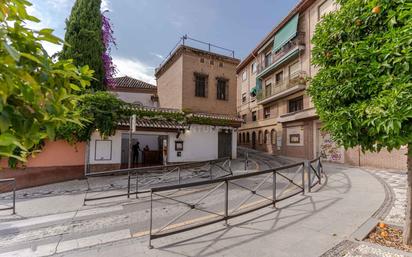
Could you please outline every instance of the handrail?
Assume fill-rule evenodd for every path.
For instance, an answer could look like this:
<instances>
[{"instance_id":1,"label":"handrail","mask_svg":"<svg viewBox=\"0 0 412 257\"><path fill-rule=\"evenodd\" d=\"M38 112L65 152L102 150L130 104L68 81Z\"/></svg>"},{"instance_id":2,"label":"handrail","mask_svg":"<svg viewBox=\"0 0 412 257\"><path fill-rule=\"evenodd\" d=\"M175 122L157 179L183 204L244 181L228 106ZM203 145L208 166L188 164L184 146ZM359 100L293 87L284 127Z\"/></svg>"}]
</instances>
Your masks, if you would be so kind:
<instances>
[{"instance_id":1,"label":"handrail","mask_svg":"<svg viewBox=\"0 0 412 257\"><path fill-rule=\"evenodd\" d=\"M227 224L228 220L260 209L271 205L275 207L277 203L297 195L305 193L306 181L305 175L311 171L309 166L314 162L321 162L320 157L310 161L304 161L256 172L236 175L228 177L217 178L206 181L199 181L178 185L169 185L150 188L149 248L153 248L151 240L202 227L223 221ZM158 229L153 229L153 196L157 196L160 199L169 199L180 204L184 204L188 209L178 215ZM174 190L184 189L208 185L215 185L210 190L199 199L193 203L189 202L184 202L188 200L174 199L169 193L167 196L159 193ZM224 206L222 211L208 211L206 207L201 206L204 198L224 186ZM242 201L233 209L229 211L229 183L243 190L248 190L251 194ZM180 226L173 225L176 221L192 210L213 214L211 218L200 218L203 222L192 225L183 221ZM259 184L254 183L252 189L247 185L243 185L233 182L233 181L266 175ZM257 190L268 190L268 188L260 189L272 177L272 185L268 192L272 191L272 196L265 196ZM262 197L264 201L258 201L253 204L246 205L252 196ZM278 177L288 183L279 190L277 188L277 181ZM298 168L293 173L289 170L293 168ZM309 191L311 187L311 183L309 180ZM319 174L323 173L323 170L317 173ZM316 167L322 167L321 164Z\"/></svg>"},{"instance_id":2,"label":"handrail","mask_svg":"<svg viewBox=\"0 0 412 257\"><path fill-rule=\"evenodd\" d=\"M209 179L213 179L212 168L213 166L217 166L227 174L223 176L232 175L231 165L229 157L206 161L181 163L177 164L134 168L109 171L95 173L91 173L90 176L86 176L86 178L95 177L99 177L111 175L127 175L127 184L126 189L128 190L124 193L119 193L106 196L91 197L87 194L91 191L90 184L84 199L84 205L89 201L93 201L120 197L127 196L129 199L131 195L135 195L138 199L138 194L150 192L150 189L154 183L158 182L163 180L163 178L172 173L177 171L177 180L178 184L181 184L181 169L188 167L201 167L205 165L209 165ZM143 184L143 180L138 180L145 171L153 171L149 173L158 174L154 172L156 170L162 171L161 172L160 176L150 178L149 181ZM132 180L135 180L134 191L132 191ZM230 166L227 168L224 167L226 163ZM222 161L224 165L219 165Z\"/></svg>"},{"instance_id":3,"label":"handrail","mask_svg":"<svg viewBox=\"0 0 412 257\"><path fill-rule=\"evenodd\" d=\"M125 175L131 172L147 171L150 170L163 169L179 167L192 166L196 166L209 163L225 161L226 160L231 158L227 157L224 157L226 158L222 158L214 160L210 160L198 162L187 162L175 164L159 165L153 166L141 167L122 169L98 172L94 172L86 174L86 177L94 177L105 176L121 174Z\"/></svg>"}]
</instances>

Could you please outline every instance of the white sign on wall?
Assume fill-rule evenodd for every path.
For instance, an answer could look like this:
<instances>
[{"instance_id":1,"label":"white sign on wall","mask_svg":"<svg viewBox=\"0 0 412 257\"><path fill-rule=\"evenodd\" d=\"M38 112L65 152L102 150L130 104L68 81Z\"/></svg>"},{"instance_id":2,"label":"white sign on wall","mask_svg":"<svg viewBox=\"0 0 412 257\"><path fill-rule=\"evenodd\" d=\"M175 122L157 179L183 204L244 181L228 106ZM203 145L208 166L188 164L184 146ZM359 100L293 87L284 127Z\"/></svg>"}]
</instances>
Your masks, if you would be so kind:
<instances>
[{"instance_id":1,"label":"white sign on wall","mask_svg":"<svg viewBox=\"0 0 412 257\"><path fill-rule=\"evenodd\" d=\"M95 143L95 160L98 161L103 161L111 160L112 158L112 141L110 140L96 140Z\"/></svg>"},{"instance_id":2,"label":"white sign on wall","mask_svg":"<svg viewBox=\"0 0 412 257\"><path fill-rule=\"evenodd\" d=\"M287 136L286 141L288 146L302 146L304 145L304 141L303 127L299 126L295 127L293 127L287 128Z\"/></svg>"}]
</instances>

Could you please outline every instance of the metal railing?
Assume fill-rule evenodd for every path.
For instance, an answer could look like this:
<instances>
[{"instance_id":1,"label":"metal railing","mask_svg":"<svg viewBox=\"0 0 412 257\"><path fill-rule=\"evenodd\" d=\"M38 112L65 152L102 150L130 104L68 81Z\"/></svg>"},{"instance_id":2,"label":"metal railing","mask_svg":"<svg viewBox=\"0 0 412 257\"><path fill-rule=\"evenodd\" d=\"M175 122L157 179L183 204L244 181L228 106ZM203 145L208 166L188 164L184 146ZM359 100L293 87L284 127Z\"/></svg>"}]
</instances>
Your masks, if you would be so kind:
<instances>
[{"instance_id":1,"label":"metal railing","mask_svg":"<svg viewBox=\"0 0 412 257\"><path fill-rule=\"evenodd\" d=\"M7 179L0 179L0 193L5 192L12 192L12 206L5 207L1 207L0 211L8 210L12 210L12 214L16 214L16 182L15 178L9 178ZM1 203L0 206L3 206L2 205Z\"/></svg>"},{"instance_id":2,"label":"metal railing","mask_svg":"<svg viewBox=\"0 0 412 257\"><path fill-rule=\"evenodd\" d=\"M297 71L291 78L287 78L283 81L277 84L273 83L270 85L270 89L264 88L263 88L258 92L256 97L258 101L261 101L285 91L290 88L300 85L305 86L307 85L308 77L307 73L303 71Z\"/></svg>"},{"instance_id":3,"label":"metal railing","mask_svg":"<svg viewBox=\"0 0 412 257\"><path fill-rule=\"evenodd\" d=\"M321 161L321 157L318 157L308 162L307 167L308 165L308 191L311 192L311 189L317 185L323 184L322 183L322 176L323 178L325 174L324 173L323 166ZM314 176L312 176L312 174L313 172Z\"/></svg>"},{"instance_id":4,"label":"metal railing","mask_svg":"<svg viewBox=\"0 0 412 257\"><path fill-rule=\"evenodd\" d=\"M250 173L215 179L207 181L201 181L179 185L164 186L152 188L150 191L149 248L152 248L151 240L202 227L223 221L227 224L228 220L260 209L268 206L272 206L276 207L277 203L283 201L299 194L305 194L305 174L314 170L319 184L321 183L320 177L323 173L323 170L316 170L317 168L321 169L320 158L310 161L300 162L280 167L257 172ZM153 204L159 202L161 209L164 210L164 205L167 200L187 208L182 212L180 212L170 220L156 228L153 225L154 221L153 214ZM195 200L188 200L182 199L170 193L172 190L191 189L192 193L198 186L203 188L198 192L205 192L204 187L212 187ZM195 211L208 214L208 216L197 218L187 221L176 223L189 213ZM203 201L214 194L217 194L217 199L225 199L217 206L205 206L213 201ZM246 190L247 195L235 204L234 203L241 194L242 190ZM253 197L261 199L251 203L249 202ZM309 179L307 187L312 188L312 184ZM312 166L313 162L318 162L318 166ZM241 192L234 192L237 188ZM310 162L310 169L308 166Z\"/></svg>"},{"instance_id":5,"label":"metal railing","mask_svg":"<svg viewBox=\"0 0 412 257\"><path fill-rule=\"evenodd\" d=\"M211 179L224 176L232 175L231 162L231 158L221 158L221 159L199 162L184 163L169 165L164 165L144 167L98 172L86 174L86 178L88 183L88 188L84 200L84 204L89 201L94 201L113 198L122 197L126 196L128 199L132 194L138 199L138 194L150 192L151 187L163 185L167 184L180 185L183 179ZM123 179L127 179L126 185L124 187L120 186L116 187L95 189L91 188L89 181L90 178L110 177L111 176L116 176L115 181L117 182ZM100 194L109 192L112 191L118 191L109 195L99 196ZM214 169L220 170L220 174L214 175ZM113 184L113 181L108 181L112 184ZM122 175L124 177L117 178ZM96 195L91 195L93 193Z\"/></svg>"}]
</instances>

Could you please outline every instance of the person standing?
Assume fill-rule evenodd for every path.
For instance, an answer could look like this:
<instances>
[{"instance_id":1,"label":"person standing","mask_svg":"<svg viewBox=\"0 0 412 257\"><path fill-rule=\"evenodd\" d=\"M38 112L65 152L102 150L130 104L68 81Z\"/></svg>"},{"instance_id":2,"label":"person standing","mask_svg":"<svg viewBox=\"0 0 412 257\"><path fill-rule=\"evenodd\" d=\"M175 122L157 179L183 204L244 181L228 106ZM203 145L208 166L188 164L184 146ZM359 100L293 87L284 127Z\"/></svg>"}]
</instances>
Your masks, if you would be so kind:
<instances>
[{"instance_id":1,"label":"person standing","mask_svg":"<svg viewBox=\"0 0 412 257\"><path fill-rule=\"evenodd\" d=\"M139 152L141 151L140 148L140 144L138 140L132 147L133 157L133 165L136 164L138 164L139 160Z\"/></svg>"}]
</instances>

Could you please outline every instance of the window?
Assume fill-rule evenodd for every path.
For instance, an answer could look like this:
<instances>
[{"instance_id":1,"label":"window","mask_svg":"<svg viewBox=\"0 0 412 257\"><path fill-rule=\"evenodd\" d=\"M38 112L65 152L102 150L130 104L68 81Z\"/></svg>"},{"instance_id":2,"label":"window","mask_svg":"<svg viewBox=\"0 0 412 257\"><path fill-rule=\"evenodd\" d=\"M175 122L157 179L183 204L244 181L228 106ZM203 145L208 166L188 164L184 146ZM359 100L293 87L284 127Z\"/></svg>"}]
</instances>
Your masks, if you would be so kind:
<instances>
[{"instance_id":1,"label":"window","mask_svg":"<svg viewBox=\"0 0 412 257\"><path fill-rule=\"evenodd\" d=\"M204 58L200 58L200 63L204 63Z\"/></svg>"},{"instance_id":2,"label":"window","mask_svg":"<svg viewBox=\"0 0 412 257\"><path fill-rule=\"evenodd\" d=\"M214 60L210 60L210 65L214 65Z\"/></svg>"},{"instance_id":3,"label":"window","mask_svg":"<svg viewBox=\"0 0 412 257\"><path fill-rule=\"evenodd\" d=\"M208 76L204 74L195 73L195 96L200 97L206 97L207 85L207 80Z\"/></svg>"},{"instance_id":4,"label":"window","mask_svg":"<svg viewBox=\"0 0 412 257\"><path fill-rule=\"evenodd\" d=\"M289 66L289 78L291 79L296 77L297 76L300 69L300 63L298 62L295 63Z\"/></svg>"},{"instance_id":5,"label":"window","mask_svg":"<svg viewBox=\"0 0 412 257\"><path fill-rule=\"evenodd\" d=\"M258 112L254 111L252 113L252 121L256 121L257 119L257 113Z\"/></svg>"},{"instance_id":6,"label":"window","mask_svg":"<svg viewBox=\"0 0 412 257\"><path fill-rule=\"evenodd\" d=\"M275 78L276 84L279 84L283 82L283 71L279 72L275 75Z\"/></svg>"},{"instance_id":7,"label":"window","mask_svg":"<svg viewBox=\"0 0 412 257\"><path fill-rule=\"evenodd\" d=\"M217 78L217 99L220 100L228 100L228 84L226 79L221 78Z\"/></svg>"},{"instance_id":8,"label":"window","mask_svg":"<svg viewBox=\"0 0 412 257\"><path fill-rule=\"evenodd\" d=\"M250 141L250 136L249 132L247 132L246 141L248 144Z\"/></svg>"},{"instance_id":9,"label":"window","mask_svg":"<svg viewBox=\"0 0 412 257\"><path fill-rule=\"evenodd\" d=\"M265 54L265 61L264 59L265 63L265 67L268 67L271 63L272 59L271 61L272 57L270 50L269 52Z\"/></svg>"},{"instance_id":10,"label":"window","mask_svg":"<svg viewBox=\"0 0 412 257\"><path fill-rule=\"evenodd\" d=\"M298 111L303 110L303 96L302 96L289 100L289 113Z\"/></svg>"},{"instance_id":11,"label":"window","mask_svg":"<svg viewBox=\"0 0 412 257\"><path fill-rule=\"evenodd\" d=\"M251 70L254 75L257 71L257 65L255 61L253 64L252 62L251 69Z\"/></svg>"},{"instance_id":12,"label":"window","mask_svg":"<svg viewBox=\"0 0 412 257\"><path fill-rule=\"evenodd\" d=\"M246 103L247 99L247 93L243 93L242 96L242 103Z\"/></svg>"},{"instance_id":13,"label":"window","mask_svg":"<svg viewBox=\"0 0 412 257\"><path fill-rule=\"evenodd\" d=\"M269 83L265 85L265 95L266 97L271 96L272 92L271 93L272 89L271 91L272 86L271 88L271 83Z\"/></svg>"},{"instance_id":14,"label":"window","mask_svg":"<svg viewBox=\"0 0 412 257\"><path fill-rule=\"evenodd\" d=\"M247 123L247 114L244 114L242 115L243 123Z\"/></svg>"},{"instance_id":15,"label":"window","mask_svg":"<svg viewBox=\"0 0 412 257\"><path fill-rule=\"evenodd\" d=\"M271 114L270 107L265 107L264 110L264 118L266 119L270 118Z\"/></svg>"},{"instance_id":16,"label":"window","mask_svg":"<svg viewBox=\"0 0 412 257\"><path fill-rule=\"evenodd\" d=\"M245 70L242 74L242 79L244 82L247 78L247 74Z\"/></svg>"}]
</instances>

